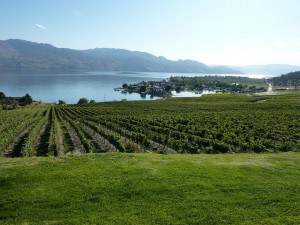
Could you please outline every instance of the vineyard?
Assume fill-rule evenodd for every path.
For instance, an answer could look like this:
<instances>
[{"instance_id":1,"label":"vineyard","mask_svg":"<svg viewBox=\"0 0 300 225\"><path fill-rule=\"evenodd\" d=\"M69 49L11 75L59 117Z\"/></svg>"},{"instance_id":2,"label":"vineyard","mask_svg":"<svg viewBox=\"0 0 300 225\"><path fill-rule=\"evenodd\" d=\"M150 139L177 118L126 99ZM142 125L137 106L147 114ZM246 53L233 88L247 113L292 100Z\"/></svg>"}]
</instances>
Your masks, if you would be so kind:
<instances>
[{"instance_id":1,"label":"vineyard","mask_svg":"<svg viewBox=\"0 0 300 225\"><path fill-rule=\"evenodd\" d=\"M300 94L276 96L223 95L209 95L198 98L184 98L150 101L114 102L80 105L53 105L29 106L13 110L0 111L0 152L3 157L56 156L78 153L124 152L190 153L192 154L207 153L273 152L300 151Z\"/></svg>"}]
</instances>

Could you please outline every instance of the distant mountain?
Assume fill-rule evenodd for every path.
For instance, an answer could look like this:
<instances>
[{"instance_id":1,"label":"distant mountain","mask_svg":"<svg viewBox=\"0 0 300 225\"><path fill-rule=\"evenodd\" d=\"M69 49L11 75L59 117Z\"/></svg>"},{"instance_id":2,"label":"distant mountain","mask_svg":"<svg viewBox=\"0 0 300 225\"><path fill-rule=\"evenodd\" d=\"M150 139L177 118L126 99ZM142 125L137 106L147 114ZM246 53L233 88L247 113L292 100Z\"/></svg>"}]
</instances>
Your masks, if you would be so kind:
<instances>
[{"instance_id":1,"label":"distant mountain","mask_svg":"<svg viewBox=\"0 0 300 225\"><path fill-rule=\"evenodd\" d=\"M270 75L274 75L278 76L282 74L284 74L295 71L299 71L300 70L300 66L291 65L285 64L269 64L267 65L258 65L238 66L227 66L230 68L236 70L242 71L243 73L250 74L255 74Z\"/></svg>"},{"instance_id":2,"label":"distant mountain","mask_svg":"<svg viewBox=\"0 0 300 225\"><path fill-rule=\"evenodd\" d=\"M172 61L162 57L157 57L148 53L135 51L131 51L120 49L101 48L85 50L75 50L63 48L57 48L49 44L43 44L15 39L11 39L6 41L0 41L0 69L5 69L9 68L18 69L26 68L31 69L73 69L96 70L128 71L145 72L163 72L186 73L196 73L241 74L241 72L237 70L224 67L210 67L200 62L189 60L184 60Z\"/></svg>"}]
</instances>

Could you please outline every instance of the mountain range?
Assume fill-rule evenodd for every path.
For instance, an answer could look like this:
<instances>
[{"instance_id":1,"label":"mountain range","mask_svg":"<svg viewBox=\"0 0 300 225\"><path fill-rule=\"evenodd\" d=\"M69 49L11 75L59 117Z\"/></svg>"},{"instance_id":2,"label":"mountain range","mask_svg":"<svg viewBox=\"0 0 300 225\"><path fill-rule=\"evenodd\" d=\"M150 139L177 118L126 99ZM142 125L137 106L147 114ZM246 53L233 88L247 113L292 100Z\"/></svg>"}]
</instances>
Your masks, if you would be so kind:
<instances>
[{"instance_id":1,"label":"mountain range","mask_svg":"<svg viewBox=\"0 0 300 225\"><path fill-rule=\"evenodd\" d=\"M167 72L190 73L205 73L228 74L241 74L240 71L222 66L217 66L211 67L199 62L191 60L181 60L175 61L169 60L163 57L157 57L148 53L121 49L100 48L85 50L76 50L64 48L57 48L49 44L43 44L15 39L10 39L5 41L0 41L0 68L5 69L9 68L18 69L24 69L28 68L33 69L72 69L95 70L125 71L144 72Z\"/></svg>"},{"instance_id":2,"label":"mountain range","mask_svg":"<svg viewBox=\"0 0 300 225\"><path fill-rule=\"evenodd\" d=\"M37 43L18 39L8 39L10 40L0 41L0 72L9 69L48 69L46 70L61 69L116 71L149 72L195 73L214 74L252 74L279 75L295 71L300 71L300 66L296 66L283 64L260 65L240 66L209 66L200 62L192 60L183 60L173 61L161 56L157 57L146 52L132 51L122 49L104 48L99 48L84 50L76 50L64 48L58 48L48 44Z\"/></svg>"}]
</instances>

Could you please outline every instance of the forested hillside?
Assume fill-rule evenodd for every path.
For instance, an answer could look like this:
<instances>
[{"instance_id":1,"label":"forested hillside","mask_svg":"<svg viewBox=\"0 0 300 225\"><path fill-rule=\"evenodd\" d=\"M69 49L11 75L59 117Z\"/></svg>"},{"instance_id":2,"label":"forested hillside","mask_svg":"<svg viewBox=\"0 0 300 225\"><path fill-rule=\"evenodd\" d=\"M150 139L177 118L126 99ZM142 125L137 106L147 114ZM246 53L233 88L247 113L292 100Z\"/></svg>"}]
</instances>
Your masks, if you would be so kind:
<instances>
[{"instance_id":1,"label":"forested hillside","mask_svg":"<svg viewBox=\"0 0 300 225\"><path fill-rule=\"evenodd\" d=\"M241 74L241 72L236 70L220 66L215 67L211 67L199 62L191 60L181 60L175 61L169 60L163 57L157 57L148 53L121 49L100 48L85 50L77 50L62 48L57 48L49 44L43 44L14 39L12 39L5 41L0 41L0 71L6 69L62 69L102 70L121 71L157 72L171 72L194 73L214 73Z\"/></svg>"},{"instance_id":2,"label":"forested hillside","mask_svg":"<svg viewBox=\"0 0 300 225\"><path fill-rule=\"evenodd\" d=\"M300 84L300 71L297 72L293 72L286 74L282 75L279 77L275 77L271 79L271 83L272 81L275 86L282 86L286 87L289 86L293 86L295 88L299 88Z\"/></svg>"}]
</instances>

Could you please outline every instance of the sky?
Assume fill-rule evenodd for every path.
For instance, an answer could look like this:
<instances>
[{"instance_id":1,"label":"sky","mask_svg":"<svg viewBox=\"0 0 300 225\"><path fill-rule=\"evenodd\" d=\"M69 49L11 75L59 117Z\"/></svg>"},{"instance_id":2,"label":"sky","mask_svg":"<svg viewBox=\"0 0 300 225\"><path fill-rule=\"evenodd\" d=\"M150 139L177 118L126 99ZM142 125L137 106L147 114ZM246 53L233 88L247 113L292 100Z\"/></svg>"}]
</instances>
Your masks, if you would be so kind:
<instances>
[{"instance_id":1,"label":"sky","mask_svg":"<svg viewBox=\"0 0 300 225\"><path fill-rule=\"evenodd\" d=\"M15 39L21 39L41 43L48 43L58 47L77 49L106 48L117 48L147 52L157 56L163 56L171 60L186 59L192 59L210 65L238 65L283 64L300 65L300 0L0 0L0 40Z\"/></svg>"}]
</instances>

